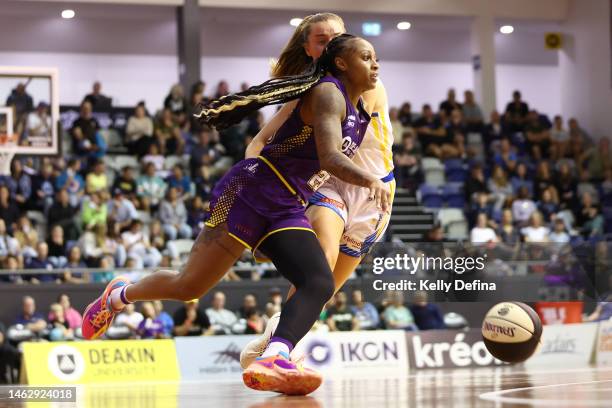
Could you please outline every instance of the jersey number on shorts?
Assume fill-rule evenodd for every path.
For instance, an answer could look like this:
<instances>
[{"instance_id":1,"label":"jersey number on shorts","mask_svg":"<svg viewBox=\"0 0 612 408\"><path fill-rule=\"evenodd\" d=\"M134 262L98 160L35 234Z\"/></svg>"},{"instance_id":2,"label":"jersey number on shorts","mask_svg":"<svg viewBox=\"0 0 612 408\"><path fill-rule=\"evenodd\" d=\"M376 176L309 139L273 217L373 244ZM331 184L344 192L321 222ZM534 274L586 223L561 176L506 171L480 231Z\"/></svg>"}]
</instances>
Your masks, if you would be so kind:
<instances>
[{"instance_id":1,"label":"jersey number on shorts","mask_svg":"<svg viewBox=\"0 0 612 408\"><path fill-rule=\"evenodd\" d=\"M308 186L314 191L318 190L330 177L330 175L327 171L323 170L321 170L310 178L308 182Z\"/></svg>"}]
</instances>

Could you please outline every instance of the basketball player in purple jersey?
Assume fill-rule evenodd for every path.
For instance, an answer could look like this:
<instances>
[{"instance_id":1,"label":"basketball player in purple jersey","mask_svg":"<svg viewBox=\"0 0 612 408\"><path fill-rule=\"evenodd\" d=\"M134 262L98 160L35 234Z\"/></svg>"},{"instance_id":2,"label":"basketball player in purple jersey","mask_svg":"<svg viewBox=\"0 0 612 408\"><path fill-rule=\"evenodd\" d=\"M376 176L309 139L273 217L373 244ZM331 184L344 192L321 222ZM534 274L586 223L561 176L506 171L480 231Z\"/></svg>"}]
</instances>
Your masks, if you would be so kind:
<instances>
[{"instance_id":1,"label":"basketball player in purple jersey","mask_svg":"<svg viewBox=\"0 0 612 408\"><path fill-rule=\"evenodd\" d=\"M360 95L376 86L378 65L373 47L365 39L343 34L331 41L318 61L305 73L268 81L239 94L229 95L213 102L199 114L204 123L221 128L239 121L254 110L275 103L283 103L302 97L293 113L258 157L239 162L220 180L213 192L210 211L205 229L198 236L185 266L181 271L160 270L133 284L122 278L117 278L109 283L101 296L88 306L84 314L83 335L90 340L101 336L126 304L138 301L165 299L183 301L201 297L217 283L241 255L245 247L261 253L273 261L276 267L296 288L294 296L287 302L278 326L263 355L249 366L243 374L244 381L250 388L293 394L306 394L315 390L322 382L319 374L289 360L291 348L308 332L334 291L334 281L324 253L304 213L305 204L328 176L326 170L345 181L367 188L371 199L385 209L389 206L389 193L381 181L353 164L350 159L360 144L369 122L369 116L363 107Z\"/></svg>"},{"instance_id":2,"label":"basketball player in purple jersey","mask_svg":"<svg viewBox=\"0 0 612 408\"><path fill-rule=\"evenodd\" d=\"M333 272L336 291L340 288L352 274L369 248L383 236L390 218L390 211L386 212L368 199L367 190L331 177L312 197L306 215L313 227ZM393 142L392 126L389 120L386 90L379 79L376 88L362 94L366 109L372 118L364 139L352 162L381 179L385 184L392 198L395 190L392 150ZM338 15L331 13L320 13L305 17L288 42L272 70L272 77L280 77L303 71L315 59L319 58L328 42L345 31L343 20ZM269 138L274 135L295 108L296 100L285 104L256 136L247 148L246 157L257 157ZM268 320L264 333L247 344L240 355L240 363L244 369L263 353L277 326L281 313L277 313ZM292 296L294 288L290 288L288 299Z\"/></svg>"}]
</instances>

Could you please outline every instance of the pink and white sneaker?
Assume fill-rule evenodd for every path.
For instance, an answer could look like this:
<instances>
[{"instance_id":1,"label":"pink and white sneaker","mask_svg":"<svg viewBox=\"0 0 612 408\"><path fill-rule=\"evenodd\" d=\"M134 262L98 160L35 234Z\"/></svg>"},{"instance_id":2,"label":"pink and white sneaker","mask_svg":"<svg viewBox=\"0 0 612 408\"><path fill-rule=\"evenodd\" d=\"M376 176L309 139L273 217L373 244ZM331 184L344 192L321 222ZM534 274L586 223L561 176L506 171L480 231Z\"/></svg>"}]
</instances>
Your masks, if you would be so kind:
<instances>
[{"instance_id":1,"label":"pink and white sneaker","mask_svg":"<svg viewBox=\"0 0 612 408\"><path fill-rule=\"evenodd\" d=\"M317 389L322 383L322 376L316 371L303 367L301 362L292 362L287 354L282 352L277 355L265 358L259 357L247 367L243 373L243 382L250 388L261 391L271 391L289 395L306 395L311 393Z\"/></svg>"},{"instance_id":2,"label":"pink and white sneaker","mask_svg":"<svg viewBox=\"0 0 612 408\"><path fill-rule=\"evenodd\" d=\"M107 285L102 295L89 305L85 310L83 314L82 330L82 334L85 339L92 340L98 338L103 335L111 324L114 318L121 310L116 310L112 308L109 294L115 289L125 286L130 283L129 280L123 277L117 277L110 281Z\"/></svg>"}]
</instances>

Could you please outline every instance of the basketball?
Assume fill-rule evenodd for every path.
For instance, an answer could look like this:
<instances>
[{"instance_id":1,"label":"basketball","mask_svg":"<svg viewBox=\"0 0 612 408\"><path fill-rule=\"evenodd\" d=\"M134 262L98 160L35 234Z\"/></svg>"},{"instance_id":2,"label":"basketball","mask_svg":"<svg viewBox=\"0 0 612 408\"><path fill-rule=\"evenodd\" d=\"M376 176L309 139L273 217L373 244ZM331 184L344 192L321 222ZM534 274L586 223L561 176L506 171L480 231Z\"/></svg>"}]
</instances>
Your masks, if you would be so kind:
<instances>
[{"instance_id":1,"label":"basketball","mask_svg":"<svg viewBox=\"0 0 612 408\"><path fill-rule=\"evenodd\" d=\"M539 344L542 333L542 323L536 312L526 304L519 302L504 302L496 305L487 312L482 325L482 334L484 342L489 352L495 357L505 362L512 363L523 362L533 355Z\"/></svg>"}]
</instances>

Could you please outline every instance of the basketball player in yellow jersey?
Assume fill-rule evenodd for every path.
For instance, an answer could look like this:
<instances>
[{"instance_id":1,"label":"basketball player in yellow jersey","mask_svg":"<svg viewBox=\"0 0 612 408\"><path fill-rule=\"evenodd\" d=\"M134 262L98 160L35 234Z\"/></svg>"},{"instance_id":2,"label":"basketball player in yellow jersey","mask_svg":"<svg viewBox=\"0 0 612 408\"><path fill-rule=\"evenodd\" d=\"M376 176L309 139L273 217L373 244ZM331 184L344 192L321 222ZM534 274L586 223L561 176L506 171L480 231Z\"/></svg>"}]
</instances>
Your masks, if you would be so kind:
<instances>
[{"instance_id":1,"label":"basketball player in yellow jersey","mask_svg":"<svg viewBox=\"0 0 612 408\"><path fill-rule=\"evenodd\" d=\"M388 225L391 212L384 212L372 201L368 199L368 190L343 182L323 171L310 181L321 186L311 199L306 214L317 235L333 273L336 292L352 274L372 245L382 237ZM376 89L363 94L366 109L371 115L371 121L361 145L353 159L354 164L381 179L388 187L392 201L395 190L392 149L393 141L392 127L389 119L387 95L384 87L379 79ZM312 59L317 59L331 39L345 32L343 20L331 12L307 16L296 29L271 72L274 78L303 72ZM246 158L257 157L267 141L274 137L277 130L289 117L297 105L297 100L284 104L247 147ZM276 313L268 322L265 332L258 338L249 343L241 353L240 360L242 367L246 367L263 352L277 325L280 314ZM288 296L292 295L295 290L292 286Z\"/></svg>"}]
</instances>

